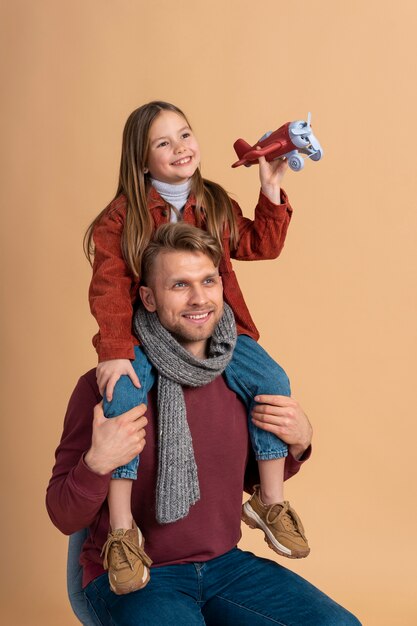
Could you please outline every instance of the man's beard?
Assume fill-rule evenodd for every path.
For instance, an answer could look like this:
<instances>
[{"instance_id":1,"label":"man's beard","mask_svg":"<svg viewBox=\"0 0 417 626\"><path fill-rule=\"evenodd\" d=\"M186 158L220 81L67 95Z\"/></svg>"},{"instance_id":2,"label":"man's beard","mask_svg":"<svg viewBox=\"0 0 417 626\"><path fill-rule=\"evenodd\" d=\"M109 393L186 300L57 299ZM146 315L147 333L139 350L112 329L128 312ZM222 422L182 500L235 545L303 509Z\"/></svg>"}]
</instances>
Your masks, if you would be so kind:
<instances>
[{"instance_id":1,"label":"man's beard","mask_svg":"<svg viewBox=\"0 0 417 626\"><path fill-rule=\"evenodd\" d=\"M220 312L218 309L212 312L213 318L209 325L206 327L202 327L188 328L181 324L174 324L170 327L164 326L169 333L174 337L177 342L181 345L185 343L195 343L209 340L212 336L216 327L220 320L223 314L223 306Z\"/></svg>"}]
</instances>

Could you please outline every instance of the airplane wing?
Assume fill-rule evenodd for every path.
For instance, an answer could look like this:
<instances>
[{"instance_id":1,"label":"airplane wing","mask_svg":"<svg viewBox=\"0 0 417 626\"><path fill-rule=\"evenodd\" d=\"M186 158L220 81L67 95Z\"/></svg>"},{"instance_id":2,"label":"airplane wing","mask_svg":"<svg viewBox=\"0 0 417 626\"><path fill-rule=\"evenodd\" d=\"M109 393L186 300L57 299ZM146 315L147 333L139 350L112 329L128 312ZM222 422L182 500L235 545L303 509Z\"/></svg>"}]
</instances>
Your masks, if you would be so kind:
<instances>
[{"instance_id":1,"label":"airplane wing","mask_svg":"<svg viewBox=\"0 0 417 626\"><path fill-rule=\"evenodd\" d=\"M274 142L265 146L260 149L254 149L247 152L243 157L246 161L250 161L257 160L261 156L265 156L277 150L282 146L282 142Z\"/></svg>"},{"instance_id":2,"label":"airplane wing","mask_svg":"<svg viewBox=\"0 0 417 626\"><path fill-rule=\"evenodd\" d=\"M265 156L281 148L282 144L281 142L274 142L258 150L252 148L243 154L242 154L240 159L231 165L233 168L237 167L241 165L250 165L258 161L259 156Z\"/></svg>"}]
</instances>

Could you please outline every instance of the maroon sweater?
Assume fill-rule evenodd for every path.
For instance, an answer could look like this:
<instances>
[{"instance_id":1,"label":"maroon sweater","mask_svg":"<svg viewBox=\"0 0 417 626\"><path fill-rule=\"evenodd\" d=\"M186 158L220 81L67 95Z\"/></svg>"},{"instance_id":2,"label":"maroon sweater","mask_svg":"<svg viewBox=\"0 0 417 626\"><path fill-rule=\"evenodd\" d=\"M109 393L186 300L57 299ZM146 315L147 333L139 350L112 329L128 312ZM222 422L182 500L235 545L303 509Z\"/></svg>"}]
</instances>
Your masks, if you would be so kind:
<instances>
[{"instance_id":1,"label":"maroon sweater","mask_svg":"<svg viewBox=\"0 0 417 626\"><path fill-rule=\"evenodd\" d=\"M147 416L149 422L146 431L146 446L141 454L138 478L133 484L132 513L146 539L146 550L156 566L209 560L226 552L236 546L241 536L240 521L243 488L249 489L257 480L257 468L250 451L246 410L242 402L226 385L222 377L218 377L215 381L201 388L184 388L188 422L190 427L198 470L201 498L191 509L187 517L172 524L157 524L155 517L155 491L157 464L156 419L156 393L150 392ZM109 518L106 498L111 474L100 476L91 471L84 461L84 455L91 443L93 408L101 399L96 383L94 369L80 378L69 402L61 441L56 452L56 461L47 491L47 509L54 524L66 535L85 527L90 527L90 536L83 548L81 559L84 569L83 586L104 572L100 552L108 534ZM286 459L285 478L290 477L298 471L302 461L296 461L291 455ZM309 457L309 449L302 459Z\"/></svg>"}]
</instances>

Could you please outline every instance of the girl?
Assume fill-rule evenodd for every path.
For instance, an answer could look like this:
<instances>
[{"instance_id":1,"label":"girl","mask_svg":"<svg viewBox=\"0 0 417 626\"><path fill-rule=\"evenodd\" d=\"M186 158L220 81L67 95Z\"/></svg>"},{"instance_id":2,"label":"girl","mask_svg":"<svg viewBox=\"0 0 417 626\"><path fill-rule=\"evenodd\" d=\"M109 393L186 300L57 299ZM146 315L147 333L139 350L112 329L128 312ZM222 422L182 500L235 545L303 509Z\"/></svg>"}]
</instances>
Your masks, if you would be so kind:
<instances>
[{"instance_id":1,"label":"girl","mask_svg":"<svg viewBox=\"0 0 417 626\"><path fill-rule=\"evenodd\" d=\"M104 398L103 406L106 417L114 417L147 400L147 394L153 383L152 369L132 330L132 317L140 283L142 255L155 229L163 223L183 220L209 231L222 245L223 256L219 269L223 284L224 298L233 310L239 335L232 360L225 371L227 385L244 400L248 408L250 434L260 473L260 485L243 508L242 519L252 527L261 528L270 547L280 554L293 558L307 557L309 549L300 520L284 499L283 490L284 465L288 447L276 436L253 426L251 414L258 393L290 396L289 382L285 373L256 342L259 336L242 296L230 259L253 260L276 258L282 250L292 211L285 193L279 188L288 164L283 160L267 163L264 157L259 158L261 190L253 221L244 217L237 203L230 199L223 187L201 177L199 145L183 112L172 104L154 101L140 107L129 116L124 130L118 190L113 200L90 225L85 238L85 249L90 260L94 255L93 274L89 294L91 310L99 325L99 333L92 339L98 354L97 381ZM132 517L130 505L132 481L137 476L138 458L115 471L109 486L108 501L111 528L104 550L104 567L108 569L111 588L118 595L141 588L148 582L150 561L143 549L143 538Z\"/></svg>"}]
</instances>

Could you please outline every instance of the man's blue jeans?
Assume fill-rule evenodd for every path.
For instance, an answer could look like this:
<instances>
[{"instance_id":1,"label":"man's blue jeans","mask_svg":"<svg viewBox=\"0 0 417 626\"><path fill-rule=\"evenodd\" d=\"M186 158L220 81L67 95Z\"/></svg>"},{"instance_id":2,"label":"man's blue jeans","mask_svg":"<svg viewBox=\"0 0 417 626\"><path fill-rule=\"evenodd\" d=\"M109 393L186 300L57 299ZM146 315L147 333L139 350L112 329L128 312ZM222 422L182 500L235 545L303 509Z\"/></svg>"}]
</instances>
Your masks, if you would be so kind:
<instances>
[{"instance_id":1,"label":"man's blue jeans","mask_svg":"<svg viewBox=\"0 0 417 626\"><path fill-rule=\"evenodd\" d=\"M239 334L232 358L224 373L227 384L244 402L248 410L248 424L253 449L257 460L266 460L285 457L288 453L287 445L274 435L254 426L251 420L252 409L255 404L254 397L259 394L290 395L290 383L285 372L266 352L258 343L248 336ZM122 376L116 384L113 396L113 400L110 404L104 397L103 403L104 413L107 417L114 417L142 403L147 404L147 395L155 381L155 372L142 349L135 346L135 359L132 363L141 383L141 389L136 389L128 376ZM126 465L118 468L113 472L113 478L123 478L136 479L139 457L136 457Z\"/></svg>"},{"instance_id":2,"label":"man's blue jeans","mask_svg":"<svg viewBox=\"0 0 417 626\"><path fill-rule=\"evenodd\" d=\"M90 609L104 626L271 626L275 624L282 626L360 626L360 622L350 613L301 577L276 563L235 548L225 554L209 561L152 568L151 580L144 589L120 597L110 591L107 572L93 581L84 590Z\"/></svg>"}]
</instances>

